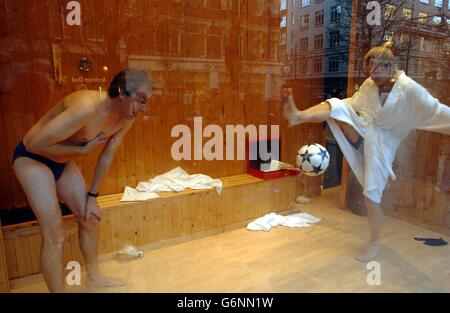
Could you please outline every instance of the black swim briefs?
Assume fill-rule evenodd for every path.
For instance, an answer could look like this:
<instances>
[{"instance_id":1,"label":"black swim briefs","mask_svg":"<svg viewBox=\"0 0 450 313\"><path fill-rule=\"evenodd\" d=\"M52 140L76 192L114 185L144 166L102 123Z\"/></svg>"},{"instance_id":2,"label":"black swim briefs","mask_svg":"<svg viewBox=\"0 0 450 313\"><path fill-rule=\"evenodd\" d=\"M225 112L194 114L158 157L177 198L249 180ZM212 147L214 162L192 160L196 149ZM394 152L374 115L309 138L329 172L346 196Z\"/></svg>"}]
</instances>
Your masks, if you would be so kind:
<instances>
[{"instance_id":1,"label":"black swim briefs","mask_svg":"<svg viewBox=\"0 0 450 313\"><path fill-rule=\"evenodd\" d=\"M55 181L59 179L63 172L65 167L66 163L59 163L42 156L37 154L32 153L26 150L26 148L23 143L24 142L20 142L17 146L14 152L13 159L12 163L14 164L14 162L17 158L22 157L27 157L33 159L42 163L49 167L53 174L55 179Z\"/></svg>"}]
</instances>

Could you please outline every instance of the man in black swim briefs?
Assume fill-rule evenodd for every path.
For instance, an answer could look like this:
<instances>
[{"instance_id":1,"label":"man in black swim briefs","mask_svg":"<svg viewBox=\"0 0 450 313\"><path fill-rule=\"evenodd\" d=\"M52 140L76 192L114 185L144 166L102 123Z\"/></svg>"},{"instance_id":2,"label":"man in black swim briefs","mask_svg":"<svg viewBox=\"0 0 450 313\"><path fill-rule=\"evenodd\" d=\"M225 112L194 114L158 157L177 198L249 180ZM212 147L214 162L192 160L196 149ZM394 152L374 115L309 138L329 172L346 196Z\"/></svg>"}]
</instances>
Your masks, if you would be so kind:
<instances>
[{"instance_id":1,"label":"man in black swim briefs","mask_svg":"<svg viewBox=\"0 0 450 313\"><path fill-rule=\"evenodd\" d=\"M122 280L105 277L100 273L97 260L99 223L101 219L101 212L96 199L101 181L106 174L112 162L114 155L127 132L131 127L138 113L147 111L147 103L152 93L152 80L146 72L134 69L126 69L117 74L111 82L107 94L100 91L84 90L74 92L66 96L48 111L26 134L15 150L13 158L14 171L27 197L29 203L39 222L42 235L41 258L41 268L50 292L64 292L64 272L62 254L64 239L63 222L58 200L63 201L75 215L79 224L79 240L82 253L85 260L88 285L99 286L119 286L125 284ZM89 191L72 156L86 154L105 142L96 165L94 176Z\"/></svg>"}]
</instances>

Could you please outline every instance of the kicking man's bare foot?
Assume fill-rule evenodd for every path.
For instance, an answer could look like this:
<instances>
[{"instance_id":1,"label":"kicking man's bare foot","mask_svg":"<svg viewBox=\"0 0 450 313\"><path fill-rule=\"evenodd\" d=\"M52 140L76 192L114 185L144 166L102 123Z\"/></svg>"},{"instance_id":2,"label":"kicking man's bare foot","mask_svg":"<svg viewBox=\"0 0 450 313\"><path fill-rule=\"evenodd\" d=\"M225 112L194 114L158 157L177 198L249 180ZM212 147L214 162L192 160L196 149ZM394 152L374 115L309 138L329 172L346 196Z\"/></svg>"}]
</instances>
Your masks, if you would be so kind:
<instances>
[{"instance_id":1,"label":"kicking man's bare foot","mask_svg":"<svg viewBox=\"0 0 450 313\"><path fill-rule=\"evenodd\" d=\"M365 263L369 262L374 260L377 254L381 247L381 243L378 241L372 241L374 242L369 242L365 248L363 250L362 254L356 258L359 261Z\"/></svg>"},{"instance_id":2,"label":"kicking man's bare foot","mask_svg":"<svg viewBox=\"0 0 450 313\"><path fill-rule=\"evenodd\" d=\"M98 273L96 274L88 274L87 277L86 285L89 287L118 287L123 286L127 283L123 280L118 278L113 278L104 276Z\"/></svg>"},{"instance_id":3,"label":"kicking man's bare foot","mask_svg":"<svg viewBox=\"0 0 450 313\"><path fill-rule=\"evenodd\" d=\"M294 102L292 90L291 88L283 88L281 93L283 101L283 114L286 119L287 119L289 126L293 126L299 122L299 116L300 111L297 108Z\"/></svg>"}]
</instances>

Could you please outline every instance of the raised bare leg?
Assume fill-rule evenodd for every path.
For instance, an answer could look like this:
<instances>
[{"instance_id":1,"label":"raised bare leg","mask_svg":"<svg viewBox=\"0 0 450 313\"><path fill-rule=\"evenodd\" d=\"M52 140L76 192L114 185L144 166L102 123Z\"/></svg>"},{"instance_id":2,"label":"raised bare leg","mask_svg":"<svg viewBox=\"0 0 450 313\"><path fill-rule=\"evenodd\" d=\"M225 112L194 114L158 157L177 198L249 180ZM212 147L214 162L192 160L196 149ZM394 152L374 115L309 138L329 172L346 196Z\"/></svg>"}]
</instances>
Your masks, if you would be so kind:
<instances>
[{"instance_id":1,"label":"raised bare leg","mask_svg":"<svg viewBox=\"0 0 450 313\"><path fill-rule=\"evenodd\" d=\"M77 217L78 223L78 234L81 250L86 264L87 286L114 287L121 286L126 283L120 279L106 277L102 275L99 269L98 260L99 230L99 221L94 218L87 220L83 218L87 197L87 189L83 178L74 161L72 161L67 164L63 174L57 183L57 189L60 197Z\"/></svg>"},{"instance_id":2,"label":"raised bare leg","mask_svg":"<svg viewBox=\"0 0 450 313\"><path fill-rule=\"evenodd\" d=\"M282 94L284 109L284 117L288 120L289 126L293 126L298 124L311 122L314 123L318 123L323 122L330 118L330 114L331 110L330 106L327 102L323 102L308 109L303 111L299 111L296 106L293 97L292 90L289 88L285 88L282 90Z\"/></svg>"},{"instance_id":3,"label":"raised bare leg","mask_svg":"<svg viewBox=\"0 0 450 313\"><path fill-rule=\"evenodd\" d=\"M336 122L342 131L344 135L352 144L356 144L359 140L361 138L358 132L350 125L344 122L336 120Z\"/></svg>"},{"instance_id":4,"label":"raised bare leg","mask_svg":"<svg viewBox=\"0 0 450 313\"><path fill-rule=\"evenodd\" d=\"M368 242L366 246L365 246L361 255L357 257L358 260L365 263L374 260L381 246L380 235L381 237L381 231L383 220L383 213L380 205L374 202L367 198L365 198L365 204L367 209L369 226L370 232L370 237Z\"/></svg>"},{"instance_id":5,"label":"raised bare leg","mask_svg":"<svg viewBox=\"0 0 450 313\"><path fill-rule=\"evenodd\" d=\"M55 181L52 173L48 167L41 163L32 159L24 157L19 157L14 163L14 171L26 195L30 205L39 222L42 235L41 252L41 266L44 277L50 292L62 292L65 290L64 283L64 273L62 255L64 240L64 231L62 223L62 217L56 193Z\"/></svg>"}]
</instances>

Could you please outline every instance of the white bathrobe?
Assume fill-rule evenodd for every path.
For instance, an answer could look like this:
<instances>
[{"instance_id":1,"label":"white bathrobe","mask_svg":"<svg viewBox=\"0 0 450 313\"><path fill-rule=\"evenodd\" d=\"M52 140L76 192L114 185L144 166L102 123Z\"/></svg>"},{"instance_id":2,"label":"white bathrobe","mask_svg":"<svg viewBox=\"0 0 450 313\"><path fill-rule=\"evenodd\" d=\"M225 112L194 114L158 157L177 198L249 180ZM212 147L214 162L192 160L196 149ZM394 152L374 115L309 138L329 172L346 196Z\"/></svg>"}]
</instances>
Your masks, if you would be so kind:
<instances>
[{"instance_id":1,"label":"white bathrobe","mask_svg":"<svg viewBox=\"0 0 450 313\"><path fill-rule=\"evenodd\" d=\"M331 106L331 118L327 121L341 149L356 177L364 189L364 195L376 203L380 203L389 175L394 181L396 178L392 166L396 151L401 141L413 130L420 129L443 133L450 134L450 108L440 102L435 98L423 87L407 76L404 72L400 72L399 76L383 106L382 107L379 99L378 88L371 78L367 79L353 97L342 100L334 98L328 100ZM335 119L349 124L364 138L364 146L363 153L355 149L345 137Z\"/></svg>"}]
</instances>

